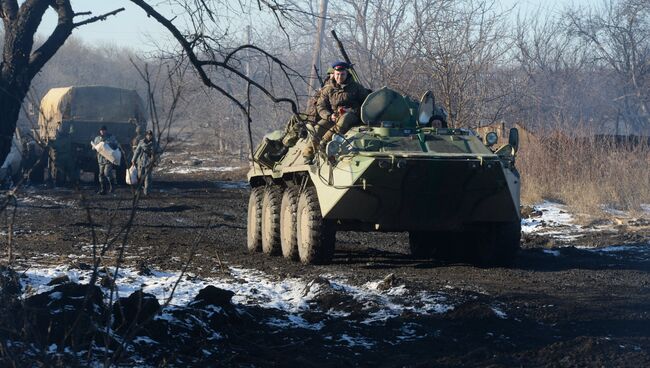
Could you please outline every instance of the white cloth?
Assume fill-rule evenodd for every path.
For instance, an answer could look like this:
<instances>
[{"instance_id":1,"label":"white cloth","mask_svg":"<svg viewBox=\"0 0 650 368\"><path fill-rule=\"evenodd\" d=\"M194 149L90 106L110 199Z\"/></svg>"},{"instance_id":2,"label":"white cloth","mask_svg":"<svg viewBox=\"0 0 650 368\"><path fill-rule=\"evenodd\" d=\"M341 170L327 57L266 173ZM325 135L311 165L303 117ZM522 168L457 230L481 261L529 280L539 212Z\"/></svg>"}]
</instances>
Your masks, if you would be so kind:
<instances>
[{"instance_id":1,"label":"white cloth","mask_svg":"<svg viewBox=\"0 0 650 368\"><path fill-rule=\"evenodd\" d=\"M100 142L95 145L92 141L91 144L92 148L98 152L102 156L115 165L119 167L121 160L121 152L118 147L118 149L113 149L105 142Z\"/></svg>"},{"instance_id":2,"label":"white cloth","mask_svg":"<svg viewBox=\"0 0 650 368\"><path fill-rule=\"evenodd\" d=\"M131 185L137 185L138 181L138 174L136 165L131 165L127 171L125 181L126 179L126 184Z\"/></svg>"}]
</instances>

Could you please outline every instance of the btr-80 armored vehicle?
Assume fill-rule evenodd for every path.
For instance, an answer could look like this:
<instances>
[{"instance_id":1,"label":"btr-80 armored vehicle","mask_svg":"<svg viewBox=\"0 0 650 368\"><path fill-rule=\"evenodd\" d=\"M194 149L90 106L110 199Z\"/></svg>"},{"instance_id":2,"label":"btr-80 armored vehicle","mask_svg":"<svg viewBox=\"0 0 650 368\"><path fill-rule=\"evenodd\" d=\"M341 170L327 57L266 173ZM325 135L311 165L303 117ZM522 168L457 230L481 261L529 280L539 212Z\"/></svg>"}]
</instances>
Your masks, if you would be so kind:
<instances>
[{"instance_id":1,"label":"btr-80 armored vehicle","mask_svg":"<svg viewBox=\"0 0 650 368\"><path fill-rule=\"evenodd\" d=\"M492 148L498 137L492 132L483 139L470 130L430 126L436 110L432 92L427 92L418 103L386 87L370 94L361 107L361 119L364 125L353 128L343 136L335 135L313 164L305 164L301 152L304 145L312 143L308 138L302 139L276 162L268 159L267 142L282 132L274 132L257 148L248 178L251 188L248 210L248 249L299 260L307 264L322 264L331 262L334 254L336 232L340 230L402 232L408 232L410 250L415 257L429 256L445 260L461 260L483 265L508 264L513 260L520 244L520 178L514 164L518 143L518 131L511 129L509 143L499 148Z\"/></svg>"}]
</instances>

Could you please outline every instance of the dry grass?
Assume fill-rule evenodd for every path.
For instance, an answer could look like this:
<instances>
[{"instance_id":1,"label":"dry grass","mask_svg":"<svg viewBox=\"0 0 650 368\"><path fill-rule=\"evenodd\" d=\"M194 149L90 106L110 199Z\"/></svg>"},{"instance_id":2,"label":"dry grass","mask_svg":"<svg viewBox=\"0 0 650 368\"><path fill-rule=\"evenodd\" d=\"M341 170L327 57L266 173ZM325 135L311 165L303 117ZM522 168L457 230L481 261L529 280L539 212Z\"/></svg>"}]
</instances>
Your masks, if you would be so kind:
<instances>
[{"instance_id":1,"label":"dry grass","mask_svg":"<svg viewBox=\"0 0 650 368\"><path fill-rule=\"evenodd\" d=\"M544 199L554 199L584 212L593 213L601 211L603 205L622 210L640 211L639 204L650 203L650 147L647 141L638 143L606 141L590 137L571 137L557 132L537 139L520 149L518 166L522 176L522 203L531 204Z\"/></svg>"}]
</instances>

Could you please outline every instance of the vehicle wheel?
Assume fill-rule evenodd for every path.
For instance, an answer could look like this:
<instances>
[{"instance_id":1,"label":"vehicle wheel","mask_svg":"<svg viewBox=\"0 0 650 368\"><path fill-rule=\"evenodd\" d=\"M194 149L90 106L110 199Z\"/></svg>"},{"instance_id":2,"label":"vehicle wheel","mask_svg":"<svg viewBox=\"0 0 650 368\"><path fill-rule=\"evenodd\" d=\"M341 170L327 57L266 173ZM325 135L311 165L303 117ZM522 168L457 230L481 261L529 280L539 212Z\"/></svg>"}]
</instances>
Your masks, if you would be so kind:
<instances>
[{"instance_id":1,"label":"vehicle wheel","mask_svg":"<svg viewBox=\"0 0 650 368\"><path fill-rule=\"evenodd\" d=\"M308 187L300 194L297 209L297 231L298 253L300 261L305 264L326 264L331 262L334 253L336 228L332 222L323 219L321 213L316 191L313 187Z\"/></svg>"},{"instance_id":2,"label":"vehicle wheel","mask_svg":"<svg viewBox=\"0 0 650 368\"><path fill-rule=\"evenodd\" d=\"M282 197L280 213L280 228L281 246L282 254L285 258L293 260L298 260L297 232L296 227L297 221L298 187L289 187L284 192Z\"/></svg>"},{"instance_id":3,"label":"vehicle wheel","mask_svg":"<svg viewBox=\"0 0 650 368\"><path fill-rule=\"evenodd\" d=\"M433 248L432 243L433 241L431 232L423 231L410 231L409 234L409 247L411 256L421 258L430 257L433 252Z\"/></svg>"},{"instance_id":4,"label":"vehicle wheel","mask_svg":"<svg viewBox=\"0 0 650 368\"><path fill-rule=\"evenodd\" d=\"M466 258L463 240L460 233L456 233L445 231L414 231L409 233L409 238L410 254L415 257L429 257L437 260L450 262L451 261L461 261Z\"/></svg>"},{"instance_id":5,"label":"vehicle wheel","mask_svg":"<svg viewBox=\"0 0 650 368\"><path fill-rule=\"evenodd\" d=\"M262 210L262 203L264 191L264 187L257 187L252 189L249 199L248 209L247 232L247 247L250 253L261 251L262 245L262 234L261 230Z\"/></svg>"},{"instance_id":6,"label":"vehicle wheel","mask_svg":"<svg viewBox=\"0 0 650 368\"><path fill-rule=\"evenodd\" d=\"M276 186L266 187L262 203L262 218L261 222L262 240L262 252L271 255L279 255L281 252L280 227L280 207L282 198L283 188Z\"/></svg>"},{"instance_id":7,"label":"vehicle wheel","mask_svg":"<svg viewBox=\"0 0 650 368\"><path fill-rule=\"evenodd\" d=\"M520 247L521 225L519 221L512 221L514 222L484 224L480 230L476 233L477 238L474 239L475 248L477 257L476 258L477 264L481 266L508 266L513 264Z\"/></svg>"}]
</instances>

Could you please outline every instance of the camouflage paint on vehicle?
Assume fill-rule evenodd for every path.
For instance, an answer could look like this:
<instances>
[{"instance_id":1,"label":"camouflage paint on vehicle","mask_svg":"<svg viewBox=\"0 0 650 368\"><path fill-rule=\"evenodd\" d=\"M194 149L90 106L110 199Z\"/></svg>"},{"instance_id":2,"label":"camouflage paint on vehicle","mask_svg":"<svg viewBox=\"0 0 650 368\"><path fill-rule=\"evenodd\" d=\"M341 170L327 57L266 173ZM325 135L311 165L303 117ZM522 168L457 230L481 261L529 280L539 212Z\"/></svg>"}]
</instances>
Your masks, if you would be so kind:
<instances>
[{"instance_id":1,"label":"camouflage paint on vehicle","mask_svg":"<svg viewBox=\"0 0 650 368\"><path fill-rule=\"evenodd\" d=\"M326 152L320 152L318 162L312 165L303 164L301 150L308 140L300 140L279 162L256 162L247 175L252 188L258 186L289 188L297 186L301 191L310 186L316 193L322 223L337 230L378 231L407 231L416 234L435 234L445 232L459 235L473 232L476 228L508 227L509 238L518 245L520 180L515 165L515 147L508 145L492 150L472 130L429 127L427 123L435 113L432 99L423 98L421 105L389 89L385 88L371 94L363 104L361 115L366 125L351 129L344 137L338 136L328 144Z\"/></svg>"}]
</instances>

